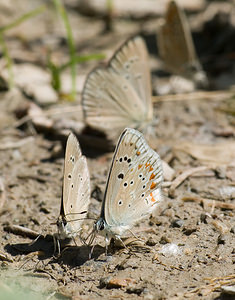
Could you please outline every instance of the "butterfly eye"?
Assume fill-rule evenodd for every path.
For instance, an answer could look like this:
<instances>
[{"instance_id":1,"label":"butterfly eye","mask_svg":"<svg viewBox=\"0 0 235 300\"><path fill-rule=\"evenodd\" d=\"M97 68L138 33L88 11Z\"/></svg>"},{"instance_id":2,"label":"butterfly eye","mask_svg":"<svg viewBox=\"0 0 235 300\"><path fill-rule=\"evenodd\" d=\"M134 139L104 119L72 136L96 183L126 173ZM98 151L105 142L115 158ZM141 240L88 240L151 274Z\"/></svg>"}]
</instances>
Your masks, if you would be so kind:
<instances>
[{"instance_id":1,"label":"butterfly eye","mask_svg":"<svg viewBox=\"0 0 235 300\"><path fill-rule=\"evenodd\" d=\"M127 156L125 156L124 159L124 161L127 161Z\"/></svg>"},{"instance_id":2,"label":"butterfly eye","mask_svg":"<svg viewBox=\"0 0 235 300\"><path fill-rule=\"evenodd\" d=\"M71 186L72 190L74 187L73 183Z\"/></svg>"},{"instance_id":3,"label":"butterfly eye","mask_svg":"<svg viewBox=\"0 0 235 300\"><path fill-rule=\"evenodd\" d=\"M125 186L123 187L127 187L128 185L128 183L126 181L123 185Z\"/></svg>"},{"instance_id":4,"label":"butterfly eye","mask_svg":"<svg viewBox=\"0 0 235 300\"><path fill-rule=\"evenodd\" d=\"M134 183L133 179L130 183L132 186Z\"/></svg>"},{"instance_id":5,"label":"butterfly eye","mask_svg":"<svg viewBox=\"0 0 235 300\"><path fill-rule=\"evenodd\" d=\"M73 205L71 203L70 207L73 208Z\"/></svg>"},{"instance_id":6,"label":"butterfly eye","mask_svg":"<svg viewBox=\"0 0 235 300\"><path fill-rule=\"evenodd\" d=\"M129 164L131 161L130 157L127 161Z\"/></svg>"},{"instance_id":7,"label":"butterfly eye","mask_svg":"<svg viewBox=\"0 0 235 300\"><path fill-rule=\"evenodd\" d=\"M68 174L68 179L71 179L71 174Z\"/></svg>"},{"instance_id":8,"label":"butterfly eye","mask_svg":"<svg viewBox=\"0 0 235 300\"><path fill-rule=\"evenodd\" d=\"M143 197L144 197L145 194L144 193L140 196Z\"/></svg>"},{"instance_id":9,"label":"butterfly eye","mask_svg":"<svg viewBox=\"0 0 235 300\"><path fill-rule=\"evenodd\" d=\"M142 176L142 174L139 174L139 178L143 177Z\"/></svg>"},{"instance_id":10,"label":"butterfly eye","mask_svg":"<svg viewBox=\"0 0 235 300\"><path fill-rule=\"evenodd\" d=\"M119 162L122 162L122 156L119 160Z\"/></svg>"},{"instance_id":11,"label":"butterfly eye","mask_svg":"<svg viewBox=\"0 0 235 300\"><path fill-rule=\"evenodd\" d=\"M143 185L143 189L147 188L146 187L146 185Z\"/></svg>"}]
</instances>

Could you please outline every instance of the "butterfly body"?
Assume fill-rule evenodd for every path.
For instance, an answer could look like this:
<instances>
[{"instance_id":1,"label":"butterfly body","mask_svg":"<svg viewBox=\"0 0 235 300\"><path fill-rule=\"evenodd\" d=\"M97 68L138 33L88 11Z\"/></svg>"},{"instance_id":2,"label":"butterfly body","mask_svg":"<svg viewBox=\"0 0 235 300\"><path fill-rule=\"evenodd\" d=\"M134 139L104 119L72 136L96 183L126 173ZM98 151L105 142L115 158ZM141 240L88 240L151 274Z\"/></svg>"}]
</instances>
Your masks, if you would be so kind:
<instances>
[{"instance_id":1,"label":"butterfly body","mask_svg":"<svg viewBox=\"0 0 235 300\"><path fill-rule=\"evenodd\" d=\"M114 154L109 174L102 206L100 218L94 223L94 229L107 238L114 237L119 239L124 233L128 231L139 221L151 213L162 200L161 191L161 184L163 180L161 163L160 158L156 152L149 147L141 133L134 129L126 128L120 137Z\"/></svg>"}]
</instances>

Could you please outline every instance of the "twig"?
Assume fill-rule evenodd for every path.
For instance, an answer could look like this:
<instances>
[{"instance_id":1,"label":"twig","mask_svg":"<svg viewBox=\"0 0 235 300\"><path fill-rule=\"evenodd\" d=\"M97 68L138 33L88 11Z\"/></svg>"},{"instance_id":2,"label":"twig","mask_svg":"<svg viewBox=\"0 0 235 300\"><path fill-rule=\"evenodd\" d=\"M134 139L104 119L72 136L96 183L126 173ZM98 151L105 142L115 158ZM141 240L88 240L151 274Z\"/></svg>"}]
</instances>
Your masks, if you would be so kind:
<instances>
[{"instance_id":1,"label":"twig","mask_svg":"<svg viewBox=\"0 0 235 300\"><path fill-rule=\"evenodd\" d=\"M234 93L230 91L224 92L226 91L202 91L204 92L199 91L199 92L171 95L157 96L153 96L152 99L153 103L163 102L170 101L181 101L200 100L216 100L221 101L230 98L234 96Z\"/></svg>"},{"instance_id":2,"label":"twig","mask_svg":"<svg viewBox=\"0 0 235 300\"><path fill-rule=\"evenodd\" d=\"M12 263L14 261L10 258L5 254L1 252L0 253L0 260L10 262Z\"/></svg>"},{"instance_id":3,"label":"twig","mask_svg":"<svg viewBox=\"0 0 235 300\"><path fill-rule=\"evenodd\" d=\"M27 137L21 140L14 142L9 142L3 145L0 145L0 151L2 150L6 150L19 148L25 145L26 144L34 141L34 137L30 136L31 137Z\"/></svg>"},{"instance_id":4,"label":"twig","mask_svg":"<svg viewBox=\"0 0 235 300\"><path fill-rule=\"evenodd\" d=\"M169 195L173 196L174 194L175 189L185 181L188 177L197 172L203 171L208 169L208 167L204 166L199 166L201 167L192 168L187 170L183 172L177 177L172 181L169 191Z\"/></svg>"},{"instance_id":5,"label":"twig","mask_svg":"<svg viewBox=\"0 0 235 300\"><path fill-rule=\"evenodd\" d=\"M2 179L0 176L0 212L2 209L6 199L5 190L4 184Z\"/></svg>"},{"instance_id":6,"label":"twig","mask_svg":"<svg viewBox=\"0 0 235 300\"><path fill-rule=\"evenodd\" d=\"M14 234L19 235L33 239L37 238L40 234L37 232L25 227L18 225L7 225L9 226L5 226L4 229L5 231L10 232Z\"/></svg>"},{"instance_id":7,"label":"twig","mask_svg":"<svg viewBox=\"0 0 235 300\"><path fill-rule=\"evenodd\" d=\"M203 203L203 205L206 205L210 207L214 207L212 206L219 208L228 209L232 210L235 209L235 204L231 203L227 203L211 199L208 199L199 197L192 195L193 196L189 195L191 196L185 196L180 199L183 201L188 202L193 201L199 203Z\"/></svg>"}]
</instances>

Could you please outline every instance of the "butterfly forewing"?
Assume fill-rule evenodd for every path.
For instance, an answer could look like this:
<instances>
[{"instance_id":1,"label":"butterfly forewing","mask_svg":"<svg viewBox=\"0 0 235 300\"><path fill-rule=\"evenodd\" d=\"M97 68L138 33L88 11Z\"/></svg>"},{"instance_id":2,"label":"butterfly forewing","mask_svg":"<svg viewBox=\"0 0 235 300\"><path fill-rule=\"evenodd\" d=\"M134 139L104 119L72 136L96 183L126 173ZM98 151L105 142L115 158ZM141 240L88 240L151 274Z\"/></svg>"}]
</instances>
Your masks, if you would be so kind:
<instances>
[{"instance_id":1,"label":"butterfly forewing","mask_svg":"<svg viewBox=\"0 0 235 300\"><path fill-rule=\"evenodd\" d=\"M84 156L80 156L72 171L71 178L69 182L69 188L68 199L70 200L64 203L64 211L66 220L69 224L72 229L72 232L78 232L81 227L81 224L86 216L86 214L88 207L90 195L90 184L89 173L86 159Z\"/></svg>"},{"instance_id":2,"label":"butterfly forewing","mask_svg":"<svg viewBox=\"0 0 235 300\"><path fill-rule=\"evenodd\" d=\"M151 212L157 203L161 202L160 190L161 184L163 180L161 162L158 154L149 147L142 134L135 130L127 128L123 133L116 148L110 171L102 209L104 214L105 219L108 225L120 227L121 226L132 226L139 220L147 214Z\"/></svg>"},{"instance_id":3,"label":"butterfly forewing","mask_svg":"<svg viewBox=\"0 0 235 300\"><path fill-rule=\"evenodd\" d=\"M189 26L186 17L184 13L175 1L170 1L165 18L165 22L160 28L158 34L158 43L160 54L164 61L167 68L174 73L184 76L187 68L191 65L195 65L197 61L198 61L195 50ZM200 67L200 62L197 63Z\"/></svg>"}]
</instances>

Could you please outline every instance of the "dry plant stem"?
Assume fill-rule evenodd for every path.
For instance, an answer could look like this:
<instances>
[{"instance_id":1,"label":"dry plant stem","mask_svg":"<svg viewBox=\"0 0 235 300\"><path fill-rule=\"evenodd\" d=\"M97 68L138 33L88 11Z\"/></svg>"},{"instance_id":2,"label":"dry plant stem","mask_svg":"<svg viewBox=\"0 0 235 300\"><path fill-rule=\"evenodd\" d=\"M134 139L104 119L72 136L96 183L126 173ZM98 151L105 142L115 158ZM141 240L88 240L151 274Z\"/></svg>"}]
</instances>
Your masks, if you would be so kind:
<instances>
[{"instance_id":1,"label":"dry plant stem","mask_svg":"<svg viewBox=\"0 0 235 300\"><path fill-rule=\"evenodd\" d=\"M203 171L208 169L208 167L204 166L199 166L201 167L192 168L187 170L183 172L177 177L172 181L169 191L169 195L173 195L176 188L185 181L188 177L197 172Z\"/></svg>"},{"instance_id":2,"label":"dry plant stem","mask_svg":"<svg viewBox=\"0 0 235 300\"><path fill-rule=\"evenodd\" d=\"M223 277L207 278L204 279L210 281L210 284L204 285L200 287L198 287L189 292L187 292L183 295L188 298L191 297L195 297L195 294L198 294L199 292L204 296L208 295L214 291L217 290L219 290L222 286L227 285L234 285L235 283L235 274L234 274Z\"/></svg>"},{"instance_id":3,"label":"dry plant stem","mask_svg":"<svg viewBox=\"0 0 235 300\"><path fill-rule=\"evenodd\" d=\"M9 226L5 226L4 229L5 231L10 232L14 234L19 235L33 239L37 238L40 234L39 233L28 228L22 227L24 226L14 225L7 225Z\"/></svg>"},{"instance_id":4,"label":"dry plant stem","mask_svg":"<svg viewBox=\"0 0 235 300\"><path fill-rule=\"evenodd\" d=\"M212 207L227 209L231 210L235 209L235 204L231 203L225 203L220 201L209 199L198 197L193 195L191 196L186 196L180 199L183 201L187 202L194 201L192 202L202 203L207 206Z\"/></svg>"},{"instance_id":5,"label":"dry plant stem","mask_svg":"<svg viewBox=\"0 0 235 300\"><path fill-rule=\"evenodd\" d=\"M225 100L234 96L234 93L231 91L202 91L204 92L199 91L199 92L171 95L157 96L153 96L152 99L153 103L155 103L167 101L184 101L199 100L203 100L203 101L207 100L211 100L220 101Z\"/></svg>"},{"instance_id":6,"label":"dry plant stem","mask_svg":"<svg viewBox=\"0 0 235 300\"><path fill-rule=\"evenodd\" d=\"M2 209L6 199L5 191L5 187L3 181L3 180L0 176L0 213Z\"/></svg>"},{"instance_id":7,"label":"dry plant stem","mask_svg":"<svg viewBox=\"0 0 235 300\"><path fill-rule=\"evenodd\" d=\"M30 137L25 138L15 142L10 142L3 144L5 145L0 145L0 151L19 148L23 146L28 143L30 143L34 141L34 137L30 136Z\"/></svg>"},{"instance_id":8,"label":"dry plant stem","mask_svg":"<svg viewBox=\"0 0 235 300\"><path fill-rule=\"evenodd\" d=\"M0 253L0 260L2 261L11 262L12 264L13 260L10 258L5 254L1 252Z\"/></svg>"}]
</instances>

